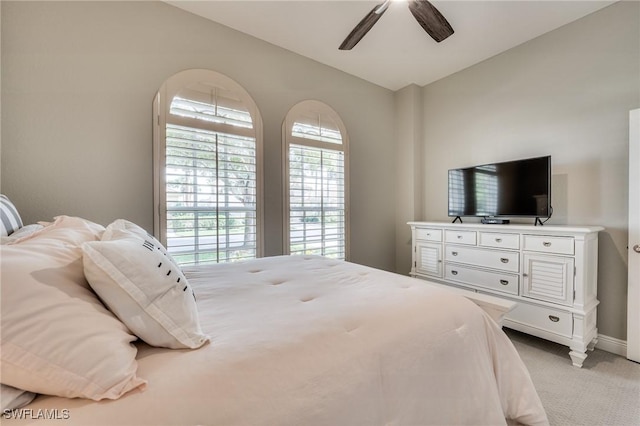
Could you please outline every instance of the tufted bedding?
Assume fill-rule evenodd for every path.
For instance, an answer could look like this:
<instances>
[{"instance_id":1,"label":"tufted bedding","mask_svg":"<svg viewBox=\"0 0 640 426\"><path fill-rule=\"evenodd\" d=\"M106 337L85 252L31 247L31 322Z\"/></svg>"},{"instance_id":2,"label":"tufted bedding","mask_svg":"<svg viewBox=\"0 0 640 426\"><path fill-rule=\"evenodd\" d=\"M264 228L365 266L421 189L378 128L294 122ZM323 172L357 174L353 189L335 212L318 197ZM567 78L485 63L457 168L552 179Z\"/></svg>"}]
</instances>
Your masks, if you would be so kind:
<instances>
[{"instance_id":1,"label":"tufted bedding","mask_svg":"<svg viewBox=\"0 0 640 426\"><path fill-rule=\"evenodd\" d=\"M510 341L496 323L482 310L468 299L418 280L359 265L312 256L280 256L244 262L186 269L185 273L196 295L202 330L210 336L211 342L196 350L169 350L138 343L138 375L148 381L147 389L131 391L119 399L98 401L40 396L27 409L65 417L56 424L99 425L409 425L445 424L494 425L509 423L547 424L546 416L527 371ZM14 419L9 424L42 424L42 420L34 419L21 421Z\"/></svg>"}]
</instances>

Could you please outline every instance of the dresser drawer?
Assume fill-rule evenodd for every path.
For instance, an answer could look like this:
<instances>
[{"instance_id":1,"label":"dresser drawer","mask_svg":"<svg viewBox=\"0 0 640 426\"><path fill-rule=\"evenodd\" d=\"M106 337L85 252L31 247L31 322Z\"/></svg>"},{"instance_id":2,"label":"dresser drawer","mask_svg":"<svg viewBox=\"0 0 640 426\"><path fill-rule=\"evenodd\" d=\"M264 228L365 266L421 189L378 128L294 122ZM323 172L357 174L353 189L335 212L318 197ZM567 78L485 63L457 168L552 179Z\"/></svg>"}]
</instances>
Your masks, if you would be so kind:
<instances>
[{"instance_id":1,"label":"dresser drawer","mask_svg":"<svg viewBox=\"0 0 640 426\"><path fill-rule=\"evenodd\" d=\"M520 247L520 234L508 234L485 232L479 232L479 245L487 247L502 248L518 250Z\"/></svg>"},{"instance_id":2,"label":"dresser drawer","mask_svg":"<svg viewBox=\"0 0 640 426\"><path fill-rule=\"evenodd\" d=\"M542 252L548 253L567 254L574 255L574 239L570 237L556 237L548 236L528 235L524 235L524 239L523 250Z\"/></svg>"},{"instance_id":3,"label":"dresser drawer","mask_svg":"<svg viewBox=\"0 0 640 426\"><path fill-rule=\"evenodd\" d=\"M501 273L497 272L485 271L454 264L446 264L445 269L445 279L475 286L483 287L489 289L496 290L507 293L517 295L518 291L519 276L514 274Z\"/></svg>"},{"instance_id":4,"label":"dresser drawer","mask_svg":"<svg viewBox=\"0 0 640 426\"><path fill-rule=\"evenodd\" d=\"M442 242L442 230L440 229L420 228L416 228L416 239L419 240L425 241Z\"/></svg>"},{"instance_id":5,"label":"dresser drawer","mask_svg":"<svg viewBox=\"0 0 640 426\"><path fill-rule=\"evenodd\" d=\"M505 319L511 321L571 338L573 331L573 319L571 313L541 306L536 306L521 302L515 306L515 308L506 315Z\"/></svg>"},{"instance_id":6,"label":"dresser drawer","mask_svg":"<svg viewBox=\"0 0 640 426\"><path fill-rule=\"evenodd\" d=\"M445 260L451 262L461 263L510 272L519 272L519 252L514 252L477 248L449 245L445 246Z\"/></svg>"},{"instance_id":7,"label":"dresser drawer","mask_svg":"<svg viewBox=\"0 0 640 426\"><path fill-rule=\"evenodd\" d=\"M450 243L472 245L476 245L476 231L461 231L445 230L445 242Z\"/></svg>"}]
</instances>

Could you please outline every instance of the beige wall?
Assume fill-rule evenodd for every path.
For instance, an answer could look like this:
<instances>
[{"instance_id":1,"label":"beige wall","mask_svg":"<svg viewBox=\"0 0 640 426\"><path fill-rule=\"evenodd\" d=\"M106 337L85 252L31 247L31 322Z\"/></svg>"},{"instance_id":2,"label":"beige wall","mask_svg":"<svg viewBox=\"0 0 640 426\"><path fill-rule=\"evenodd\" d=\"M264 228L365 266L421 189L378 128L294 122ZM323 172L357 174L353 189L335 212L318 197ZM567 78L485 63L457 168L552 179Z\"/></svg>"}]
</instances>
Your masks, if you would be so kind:
<instances>
[{"instance_id":1,"label":"beige wall","mask_svg":"<svg viewBox=\"0 0 640 426\"><path fill-rule=\"evenodd\" d=\"M282 253L282 214L281 125L288 109L303 99L318 99L336 109L346 125L351 145L351 260L389 270L395 267L395 209L382 195L394 191L393 136L394 97L392 92L160 2L2 2L2 131L1 190L15 201L28 223L61 214L77 215L105 224L121 216L152 230L152 142L151 109L153 97L165 79L179 71L191 68L209 68L227 75L242 85L255 98L264 122L265 159L265 249L268 256Z\"/></svg>"},{"instance_id":2,"label":"beige wall","mask_svg":"<svg viewBox=\"0 0 640 426\"><path fill-rule=\"evenodd\" d=\"M423 117L423 111L422 88L416 85L409 85L395 93L395 111L396 179L398 183L395 194L396 208L396 273L409 274L411 267L411 230L407 223L415 218L422 217L422 157L421 153L423 133L422 127Z\"/></svg>"},{"instance_id":3,"label":"beige wall","mask_svg":"<svg viewBox=\"0 0 640 426\"><path fill-rule=\"evenodd\" d=\"M450 220L447 216L447 169L477 164L546 155L552 155L552 204L555 212L548 224L601 225L607 229L599 235L599 299L598 324L599 332L615 338L626 339L628 140L628 111L640 105L640 2L619 2L600 11L423 88L424 109L423 220Z\"/></svg>"}]
</instances>

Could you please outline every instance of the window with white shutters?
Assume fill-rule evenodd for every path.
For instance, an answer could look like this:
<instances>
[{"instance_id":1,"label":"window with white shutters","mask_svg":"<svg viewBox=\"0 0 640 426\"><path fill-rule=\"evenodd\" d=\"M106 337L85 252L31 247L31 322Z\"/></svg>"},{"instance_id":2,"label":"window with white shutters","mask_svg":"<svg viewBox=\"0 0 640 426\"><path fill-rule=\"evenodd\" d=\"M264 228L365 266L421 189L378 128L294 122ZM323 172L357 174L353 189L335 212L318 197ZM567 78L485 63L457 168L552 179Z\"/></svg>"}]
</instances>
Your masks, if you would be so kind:
<instances>
[{"instance_id":1,"label":"window with white shutters","mask_svg":"<svg viewBox=\"0 0 640 426\"><path fill-rule=\"evenodd\" d=\"M216 263L257 257L261 255L261 220L260 209L261 199L260 156L261 121L254 103L244 89L226 77L209 70L190 70L178 74L165 82L154 103L157 119L154 141L156 223L155 230L171 255L181 265Z\"/></svg>"},{"instance_id":2,"label":"window with white shutters","mask_svg":"<svg viewBox=\"0 0 640 426\"><path fill-rule=\"evenodd\" d=\"M348 259L348 185L347 138L345 129L338 115L328 106L317 101L304 101L293 107L287 115L284 126L285 160L285 240L289 254L315 254L340 259Z\"/></svg>"}]
</instances>

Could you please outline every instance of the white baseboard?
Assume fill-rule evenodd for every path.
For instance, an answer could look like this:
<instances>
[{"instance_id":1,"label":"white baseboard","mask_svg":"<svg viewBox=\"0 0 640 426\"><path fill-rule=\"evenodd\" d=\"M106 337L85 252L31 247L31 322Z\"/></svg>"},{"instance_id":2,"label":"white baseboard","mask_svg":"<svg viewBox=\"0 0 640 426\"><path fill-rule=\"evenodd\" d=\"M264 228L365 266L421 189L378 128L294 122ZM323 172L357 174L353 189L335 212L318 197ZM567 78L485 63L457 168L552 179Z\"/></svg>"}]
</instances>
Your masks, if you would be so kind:
<instances>
[{"instance_id":1,"label":"white baseboard","mask_svg":"<svg viewBox=\"0 0 640 426\"><path fill-rule=\"evenodd\" d=\"M627 344L625 340L622 340L605 335L599 334L597 343L595 347L599 349L625 357L627 353Z\"/></svg>"}]
</instances>

